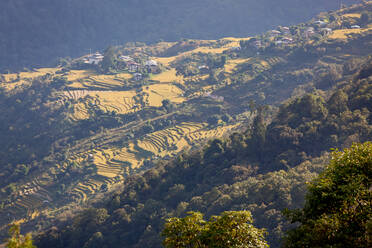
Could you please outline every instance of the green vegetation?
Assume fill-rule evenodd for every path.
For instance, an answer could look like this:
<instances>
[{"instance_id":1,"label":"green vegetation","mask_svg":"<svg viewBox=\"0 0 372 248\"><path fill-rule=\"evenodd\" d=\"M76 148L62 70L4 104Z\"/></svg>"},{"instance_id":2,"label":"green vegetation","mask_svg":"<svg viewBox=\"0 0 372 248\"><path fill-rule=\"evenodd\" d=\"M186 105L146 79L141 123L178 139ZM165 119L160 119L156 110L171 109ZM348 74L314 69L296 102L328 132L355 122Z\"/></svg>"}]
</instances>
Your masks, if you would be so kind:
<instances>
[{"instance_id":1,"label":"green vegetation","mask_svg":"<svg viewBox=\"0 0 372 248\"><path fill-rule=\"evenodd\" d=\"M349 148L342 151L337 151L332 153L332 160L325 170L309 186L309 192L306 197L306 202L303 209L294 211L286 212L292 222L299 222L300 226L289 232L286 238L284 247L368 247L372 244L371 238L372 202L371 203L372 195L371 191L372 179L371 175L372 169L372 142L367 142L363 144L354 144Z\"/></svg>"},{"instance_id":2,"label":"green vegetation","mask_svg":"<svg viewBox=\"0 0 372 248\"><path fill-rule=\"evenodd\" d=\"M31 71L0 75L0 235L5 236L6 225L13 222L22 223L24 229L41 233L35 241L39 247L119 247L161 247L160 235L166 218L182 218L190 211L203 213L208 219L225 211L249 210L254 218L256 227L268 230L267 241L273 247L278 247L287 229L292 227L280 213L285 208L294 209L303 207L306 190L305 183L311 181L328 162L329 149L349 147L352 143L370 141L372 137L371 118L371 39L370 18L359 30L350 26L358 23L363 14L371 11L371 2L320 15L307 23L277 29L252 38L225 38L217 40L199 40L183 39L177 42L162 42L150 45L139 43L111 47L102 55L98 53L67 61L59 68L44 68Z\"/></svg>"},{"instance_id":3,"label":"green vegetation","mask_svg":"<svg viewBox=\"0 0 372 248\"><path fill-rule=\"evenodd\" d=\"M212 216L210 220L208 221L203 220L203 215L198 212L189 212L187 217L181 218L172 218L167 220L162 235L166 237L163 243L164 247L169 248L194 247L198 248L207 247L213 247L220 248L229 247L233 248L237 247L246 248L261 248L268 247L267 243L264 240L264 231L256 228L252 225L252 217L249 211L226 211L221 214L221 216Z\"/></svg>"},{"instance_id":4,"label":"green vegetation","mask_svg":"<svg viewBox=\"0 0 372 248\"><path fill-rule=\"evenodd\" d=\"M14 225L10 225L9 232L9 236L10 236L7 240L6 247L9 248L35 248L37 247L32 244L33 243L32 239L31 234L27 234L26 236L21 235L20 232L20 226L17 224L12 224Z\"/></svg>"},{"instance_id":5,"label":"green vegetation","mask_svg":"<svg viewBox=\"0 0 372 248\"><path fill-rule=\"evenodd\" d=\"M326 101L320 96L308 94L284 104L275 118L266 126L261 116L266 112L262 109L252 122L252 127L242 133L234 133L229 138L213 140L205 147L183 154L168 162L159 162L156 166L140 175L135 175L124 182L122 190L109 197L107 201L96 206L107 209L109 217L103 224L89 233L80 231L84 222L78 221L81 215L72 220L75 224L59 231L55 239L50 240L48 231L39 238L38 245L45 248L49 242L56 243L65 242L63 247L71 247L74 241L79 246L84 246L89 238L97 232L102 234L102 243L114 248L119 244L126 247L160 247L161 241L159 236L166 218L183 216L190 211L199 211L209 217L225 211L246 209L252 212L256 225L260 228L266 228L268 232L267 240L272 247L278 247L284 234L291 226L284 218L281 213L284 208L292 209L302 207L306 191L306 182L310 181L324 168L329 156L326 152L332 146L339 147L346 146L357 137L362 142L371 140L371 124L361 124L370 119L369 103L361 99L367 99L371 88L365 79L361 79L358 71L353 82L339 85L340 89L348 95L347 107L339 115L329 114L334 108L333 99L340 95L338 90ZM332 128L333 132L323 133L322 138L317 139L303 138L309 132L307 128L316 123L317 127L311 134L316 137L329 125L330 120L343 128ZM362 118L362 109L368 116ZM359 118L351 118L354 112ZM358 136L359 131L367 134Z\"/></svg>"}]
</instances>

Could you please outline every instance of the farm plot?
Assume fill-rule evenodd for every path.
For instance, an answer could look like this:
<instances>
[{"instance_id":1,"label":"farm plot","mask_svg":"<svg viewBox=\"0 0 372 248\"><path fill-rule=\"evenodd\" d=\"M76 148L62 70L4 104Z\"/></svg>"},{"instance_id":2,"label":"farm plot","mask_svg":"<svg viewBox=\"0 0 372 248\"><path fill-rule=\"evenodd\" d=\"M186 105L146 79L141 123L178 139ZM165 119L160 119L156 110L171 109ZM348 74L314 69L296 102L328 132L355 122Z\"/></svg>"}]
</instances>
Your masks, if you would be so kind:
<instances>
[{"instance_id":1,"label":"farm plot","mask_svg":"<svg viewBox=\"0 0 372 248\"><path fill-rule=\"evenodd\" d=\"M41 68L33 71L27 72L23 72L8 74L2 74L5 80L5 82L18 81L26 79L33 79L38 77L43 76L49 73L49 74L53 74L60 68Z\"/></svg>"},{"instance_id":2,"label":"farm plot","mask_svg":"<svg viewBox=\"0 0 372 248\"><path fill-rule=\"evenodd\" d=\"M114 111L118 114L125 114L132 113L136 111L134 97L137 94L133 91L99 91L77 90L73 90L69 91L64 91L64 97L71 99L78 100L87 96L89 96L92 98L84 102L79 102L74 105L74 112L71 116L71 119L76 121L85 119L89 118L88 103L89 101L94 105L106 112L110 112Z\"/></svg>"},{"instance_id":3,"label":"farm plot","mask_svg":"<svg viewBox=\"0 0 372 248\"><path fill-rule=\"evenodd\" d=\"M153 75L151 79L157 81L162 82L160 83L165 83L170 82L168 83L174 82L183 83L183 76L181 75L176 75L176 70L177 69L173 68L170 70L166 71L159 74Z\"/></svg>"},{"instance_id":4,"label":"farm plot","mask_svg":"<svg viewBox=\"0 0 372 248\"><path fill-rule=\"evenodd\" d=\"M51 199L49 195L49 192L40 185L46 183L39 180L40 179L36 179L30 183L25 184L23 187L18 193L17 199L12 203L11 208L13 212L18 212L20 213L26 211L28 212L36 209L42 206L45 202L49 202Z\"/></svg>"},{"instance_id":5,"label":"farm plot","mask_svg":"<svg viewBox=\"0 0 372 248\"><path fill-rule=\"evenodd\" d=\"M94 71L86 70L70 70L65 76L67 77L68 81L72 82L69 86L70 88L83 89L88 89L90 88L106 90L115 89L122 86L124 82L132 77L132 75L127 73L122 73L114 75L104 75L98 74Z\"/></svg>"},{"instance_id":6,"label":"farm plot","mask_svg":"<svg viewBox=\"0 0 372 248\"><path fill-rule=\"evenodd\" d=\"M88 78L89 76L93 76L98 74L95 71L91 70L71 70L67 73L63 75L68 79L66 80L73 82L82 79Z\"/></svg>"},{"instance_id":7,"label":"farm plot","mask_svg":"<svg viewBox=\"0 0 372 248\"><path fill-rule=\"evenodd\" d=\"M105 177L112 178L120 175L123 174L123 169L119 162L112 162L113 154L111 150L103 150L101 151L97 150L95 154L92 156L94 157L93 162L97 169L97 174Z\"/></svg>"},{"instance_id":8,"label":"farm plot","mask_svg":"<svg viewBox=\"0 0 372 248\"><path fill-rule=\"evenodd\" d=\"M217 48L205 46L201 46L189 51L170 57L154 57L153 59L162 64L166 66L168 66L177 59L183 56L198 53L222 53L227 50L231 48L231 47L240 46L239 41L244 39L245 38L239 39L241 38L226 38L226 40L231 41L231 42L222 47ZM208 40L205 42L217 42L214 40Z\"/></svg>"},{"instance_id":9,"label":"farm plot","mask_svg":"<svg viewBox=\"0 0 372 248\"><path fill-rule=\"evenodd\" d=\"M225 64L225 72L229 73L233 73L237 66L240 64L248 62L251 59L235 59L233 60L228 60L227 64Z\"/></svg>"},{"instance_id":10,"label":"farm plot","mask_svg":"<svg viewBox=\"0 0 372 248\"><path fill-rule=\"evenodd\" d=\"M2 74L0 75L4 80L3 84L1 84L1 87L5 89L6 91L10 91L18 87L25 86L23 85L31 84L30 81L38 77L43 76L49 73L49 74L53 74L59 69L57 68L42 68L29 72L24 72L8 74Z\"/></svg>"},{"instance_id":11,"label":"farm plot","mask_svg":"<svg viewBox=\"0 0 372 248\"><path fill-rule=\"evenodd\" d=\"M166 99L170 100L171 102L178 103L185 101L185 98L181 95L183 95L183 91L179 88L176 86L172 84L155 84L143 87L143 92L147 93L148 95L148 101L150 106L158 107L162 106L162 101Z\"/></svg>"},{"instance_id":12,"label":"farm plot","mask_svg":"<svg viewBox=\"0 0 372 248\"><path fill-rule=\"evenodd\" d=\"M76 201L80 202L84 202L88 199L90 195L94 194L100 190L102 185L106 182L104 180L100 180L92 179L90 177L90 179L80 182L74 187L71 189L70 194L74 197Z\"/></svg>"},{"instance_id":13,"label":"farm plot","mask_svg":"<svg viewBox=\"0 0 372 248\"><path fill-rule=\"evenodd\" d=\"M75 156L71 157L71 161L75 162L81 166L94 166L97 170L97 175L99 175L107 178L122 177L124 173L128 173L131 169L139 167L142 161L142 160L137 158L137 152L134 148L134 146L131 142L128 147L115 147L95 149ZM85 165L82 164L85 163Z\"/></svg>"},{"instance_id":14,"label":"farm plot","mask_svg":"<svg viewBox=\"0 0 372 248\"><path fill-rule=\"evenodd\" d=\"M219 137L221 137L234 128L238 127L236 126L238 125L229 125L227 126L220 126L214 129L208 130L202 130L188 134L185 138L190 144L198 140L205 140L214 138Z\"/></svg>"},{"instance_id":15,"label":"farm plot","mask_svg":"<svg viewBox=\"0 0 372 248\"><path fill-rule=\"evenodd\" d=\"M169 128L149 134L140 140L137 141L137 144L141 149L146 150L158 156L164 157L170 153L170 148L172 148L173 153L177 153L183 148L188 145L188 144L184 138L187 135L198 130L199 130L206 125L202 123L183 123L173 127Z\"/></svg>"},{"instance_id":16,"label":"farm plot","mask_svg":"<svg viewBox=\"0 0 372 248\"><path fill-rule=\"evenodd\" d=\"M349 35L358 34L365 32L371 31L372 29L372 28L364 28L362 29L344 29L334 30L331 35L328 36L329 39L347 39Z\"/></svg>"}]
</instances>

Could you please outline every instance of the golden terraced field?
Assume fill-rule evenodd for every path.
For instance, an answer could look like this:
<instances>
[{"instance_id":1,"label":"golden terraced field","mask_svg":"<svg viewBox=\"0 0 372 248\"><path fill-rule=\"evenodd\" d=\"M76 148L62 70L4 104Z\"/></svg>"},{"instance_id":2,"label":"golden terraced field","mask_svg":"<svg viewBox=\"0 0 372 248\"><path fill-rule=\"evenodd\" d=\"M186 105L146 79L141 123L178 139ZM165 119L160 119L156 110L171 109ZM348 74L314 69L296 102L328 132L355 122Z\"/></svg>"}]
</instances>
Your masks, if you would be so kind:
<instances>
[{"instance_id":1,"label":"golden terraced field","mask_svg":"<svg viewBox=\"0 0 372 248\"><path fill-rule=\"evenodd\" d=\"M183 91L179 88L176 86L172 84L153 84L155 85L150 85L143 88L143 92L147 93L148 95L148 102L150 106L158 107L162 106L162 101L166 99L170 100L172 102L177 103L181 103L186 100L182 95L183 95Z\"/></svg>"},{"instance_id":2,"label":"golden terraced field","mask_svg":"<svg viewBox=\"0 0 372 248\"><path fill-rule=\"evenodd\" d=\"M348 35L358 34L372 30L372 28L364 28L360 29L346 29L334 30L333 33L327 38L334 39L347 39L348 37Z\"/></svg>"},{"instance_id":3,"label":"golden terraced field","mask_svg":"<svg viewBox=\"0 0 372 248\"><path fill-rule=\"evenodd\" d=\"M171 69L166 71L159 74L153 75L151 79L157 81L161 82L162 83L170 83L172 82L183 83L183 76L181 75L176 75L176 69L174 68Z\"/></svg>"},{"instance_id":4,"label":"golden terraced field","mask_svg":"<svg viewBox=\"0 0 372 248\"><path fill-rule=\"evenodd\" d=\"M7 91L9 91L21 86L30 84L28 80L32 80L38 77L43 76L47 74L54 74L57 70L58 72L59 68L41 68L30 72L25 72L6 74L1 74L1 75L5 81L1 86L3 88Z\"/></svg>"}]
</instances>

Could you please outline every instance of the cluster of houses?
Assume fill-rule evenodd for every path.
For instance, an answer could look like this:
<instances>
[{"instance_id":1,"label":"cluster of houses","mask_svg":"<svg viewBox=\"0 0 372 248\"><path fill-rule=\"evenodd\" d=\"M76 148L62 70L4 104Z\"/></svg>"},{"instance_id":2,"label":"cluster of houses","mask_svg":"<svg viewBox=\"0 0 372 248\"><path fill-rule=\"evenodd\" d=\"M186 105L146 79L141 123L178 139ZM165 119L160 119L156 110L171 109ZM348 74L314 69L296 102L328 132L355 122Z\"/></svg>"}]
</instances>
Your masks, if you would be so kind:
<instances>
[{"instance_id":1,"label":"cluster of houses","mask_svg":"<svg viewBox=\"0 0 372 248\"><path fill-rule=\"evenodd\" d=\"M315 35L319 34L327 36L332 34L333 30L327 26L328 22L322 20L318 20L313 22L311 26L306 27L305 29L301 30L301 36L306 39L308 39ZM268 32L269 38L273 38L275 46L279 46L284 45L291 44L295 42L292 35L289 27L278 27L278 29L272 30ZM258 49L262 48L264 45L263 41L259 39L251 39L250 45ZM353 25L349 28L354 29L360 29L360 25Z\"/></svg>"},{"instance_id":2,"label":"cluster of houses","mask_svg":"<svg viewBox=\"0 0 372 248\"><path fill-rule=\"evenodd\" d=\"M153 60L148 60L144 63L144 67L142 64L136 62L133 58L129 56L121 55L120 57L119 55L119 60L124 62L129 72L133 74L133 78L135 81L139 81L143 79L143 74L139 72L144 70L150 73L159 72L159 66L157 61Z\"/></svg>"},{"instance_id":3,"label":"cluster of houses","mask_svg":"<svg viewBox=\"0 0 372 248\"><path fill-rule=\"evenodd\" d=\"M84 57L83 59L83 63L88 64L94 65L98 65L104 58L104 57L101 53L97 52L94 54L89 54L89 55Z\"/></svg>"},{"instance_id":4,"label":"cluster of houses","mask_svg":"<svg viewBox=\"0 0 372 248\"><path fill-rule=\"evenodd\" d=\"M146 71L149 73L159 72L160 71L159 66L157 61L153 60L147 60L144 64L144 65L141 64L136 62L132 57L123 55L121 55L117 58L122 62L126 64L125 65L128 71L133 74L133 80L138 81L143 79L143 75L140 71ZM95 52L97 53L87 55L83 58L82 62L86 64L93 65L98 65L104 59L104 55L98 52Z\"/></svg>"}]
</instances>

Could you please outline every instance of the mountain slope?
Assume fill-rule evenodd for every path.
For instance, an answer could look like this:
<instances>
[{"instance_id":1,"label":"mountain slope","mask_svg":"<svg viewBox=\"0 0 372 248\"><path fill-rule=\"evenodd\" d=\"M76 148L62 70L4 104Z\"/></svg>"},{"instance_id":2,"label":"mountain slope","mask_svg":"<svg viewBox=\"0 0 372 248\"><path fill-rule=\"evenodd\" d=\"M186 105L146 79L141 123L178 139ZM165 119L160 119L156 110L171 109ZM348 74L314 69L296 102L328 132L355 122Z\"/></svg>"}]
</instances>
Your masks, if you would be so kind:
<instances>
[{"instance_id":1,"label":"mountain slope","mask_svg":"<svg viewBox=\"0 0 372 248\"><path fill-rule=\"evenodd\" d=\"M250 127L246 138L240 138L242 147L249 145L249 149L225 165L233 166L236 161L252 165L253 171L261 174L295 166L307 159L321 156L322 151L369 137L369 112L360 107L368 104L368 66L359 74L359 69L370 63L371 45L371 3L328 13L323 13L307 23L279 28L255 37L208 40L183 39L177 42L162 42L151 45L138 44L110 47L102 54L89 54L71 61L64 61L64 66L0 75L1 103L0 190L2 231L13 221L24 223L27 228L42 230L53 224L54 218L65 218L116 190L133 175L152 167L161 160L168 160L185 150L196 149L208 139L224 137L229 133ZM352 81L359 86L351 91L345 87L334 100L334 107L328 107L328 95ZM280 107L278 117L272 121L283 101L308 93L313 93ZM354 98L347 109L337 107L337 102L344 102ZM361 28L350 27L361 22ZM222 146L217 142L216 150ZM236 152L225 156L235 156ZM273 123L266 129L267 123Z\"/></svg>"},{"instance_id":2,"label":"mountain slope","mask_svg":"<svg viewBox=\"0 0 372 248\"><path fill-rule=\"evenodd\" d=\"M244 133L235 133L225 140L218 139L211 141L208 145L196 151L184 154L169 162L161 162L153 168L139 175L128 178L121 189L104 201L96 203L94 208L88 209L62 225L62 229L54 227L37 239L38 247L47 247L52 244L56 247L93 247L96 241L102 247L160 247L160 234L165 218L176 216L183 216L189 211L200 211L209 216L228 210L250 210L256 220L255 225L268 229L268 237L271 247L278 247L284 231L290 227L280 212L285 208L300 208L303 204L306 184L327 164L329 149L333 147L346 147L354 141L362 142L372 140L372 130L370 96L372 89L370 82L372 61L370 58L362 70L353 75L355 80L339 83L330 98L326 102L321 96L309 95L294 99L281 107L277 117L267 127L263 126L263 138L259 138L260 114L255 118L253 126ZM369 71L368 78L363 75L364 69ZM343 102L343 109L339 109L339 101ZM332 126L332 131L327 130Z\"/></svg>"}]
</instances>

